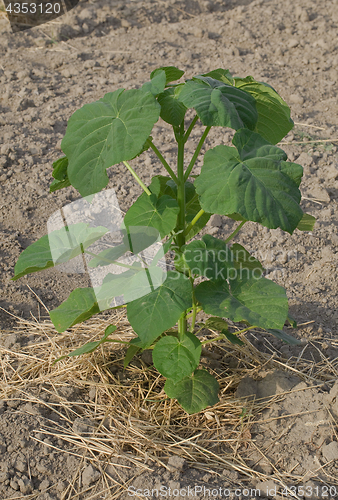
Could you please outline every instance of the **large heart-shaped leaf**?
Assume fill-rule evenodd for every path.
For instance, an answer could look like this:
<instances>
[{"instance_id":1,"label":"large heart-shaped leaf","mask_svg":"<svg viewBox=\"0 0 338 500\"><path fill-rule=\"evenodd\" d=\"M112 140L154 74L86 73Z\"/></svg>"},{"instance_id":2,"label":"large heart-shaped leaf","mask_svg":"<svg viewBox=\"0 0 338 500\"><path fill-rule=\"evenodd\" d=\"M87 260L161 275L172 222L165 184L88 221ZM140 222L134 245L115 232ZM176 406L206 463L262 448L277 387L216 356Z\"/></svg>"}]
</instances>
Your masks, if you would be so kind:
<instances>
[{"instance_id":1,"label":"large heart-shaped leaf","mask_svg":"<svg viewBox=\"0 0 338 500\"><path fill-rule=\"evenodd\" d=\"M243 128L235 134L233 142L237 148L220 145L206 152L200 176L195 181L196 190L199 195L202 208L207 212L223 215L238 213L247 220L258 222L269 228L280 228L292 234L304 215L299 205L301 197L298 187L302 174L302 167L298 164L286 162L286 154L280 149L270 144L258 134Z\"/></svg>"},{"instance_id":2,"label":"large heart-shaped leaf","mask_svg":"<svg viewBox=\"0 0 338 500\"><path fill-rule=\"evenodd\" d=\"M158 198L154 193L149 196L144 192L129 209L125 215L124 222L126 226L148 226L153 227L158 230L162 238L169 234L176 227L177 216L179 211L179 207L176 200L166 194Z\"/></svg>"},{"instance_id":3,"label":"large heart-shaped leaf","mask_svg":"<svg viewBox=\"0 0 338 500\"><path fill-rule=\"evenodd\" d=\"M44 236L24 250L20 255L14 269L15 275L11 280L15 280L27 274L39 271L53 267L58 264L64 263L79 255L94 242L101 238L108 230L102 226L92 227L85 223L78 223L70 225L54 231Z\"/></svg>"},{"instance_id":4,"label":"large heart-shaped leaf","mask_svg":"<svg viewBox=\"0 0 338 500\"><path fill-rule=\"evenodd\" d=\"M127 307L127 313L128 319L131 325L140 338L140 343L139 347L148 347L161 333L174 326L183 312L192 306L192 287L189 279L181 273L169 271L165 280L159 288L149 294L129 303Z\"/></svg>"},{"instance_id":5,"label":"large heart-shaped leaf","mask_svg":"<svg viewBox=\"0 0 338 500\"><path fill-rule=\"evenodd\" d=\"M269 280L262 277L258 279L252 277L247 279L246 275L251 273L247 272L242 276L237 276L233 279L226 281L207 281L203 282L196 287L195 294L197 299L202 305L204 311L208 314L224 317L237 322L245 320L251 324L266 329L282 329L288 314L288 301L284 288Z\"/></svg>"},{"instance_id":6,"label":"large heart-shaped leaf","mask_svg":"<svg viewBox=\"0 0 338 500\"><path fill-rule=\"evenodd\" d=\"M169 398L175 398L187 413L191 414L196 413L204 409L208 406L212 406L219 401L218 397L219 385L216 379L204 369L196 370L191 376L187 377L175 384L171 379L167 379L164 389Z\"/></svg>"},{"instance_id":7,"label":"large heart-shaped leaf","mask_svg":"<svg viewBox=\"0 0 338 500\"><path fill-rule=\"evenodd\" d=\"M232 261L232 253L224 242L210 235L204 235L201 240L194 241L184 247L183 251L185 263L190 269L192 274L206 277L210 279L219 279L226 280L229 274L229 270L233 269L234 265Z\"/></svg>"},{"instance_id":8,"label":"large heart-shaped leaf","mask_svg":"<svg viewBox=\"0 0 338 500\"><path fill-rule=\"evenodd\" d=\"M255 81L251 76L244 78L234 78L234 83L236 87L252 95L256 102L256 107L258 114L258 118L255 129L258 133L271 143L276 144L293 128L294 124L290 116L290 109L286 103L270 85L260 82Z\"/></svg>"},{"instance_id":9,"label":"large heart-shaped leaf","mask_svg":"<svg viewBox=\"0 0 338 500\"><path fill-rule=\"evenodd\" d=\"M234 87L209 77L204 77L200 76L186 82L180 90L178 98L186 107L195 109L203 124L207 126L217 126L230 127L236 130L244 126L250 129L254 130L257 120L257 114L255 100L250 94Z\"/></svg>"},{"instance_id":10,"label":"large heart-shaped leaf","mask_svg":"<svg viewBox=\"0 0 338 500\"><path fill-rule=\"evenodd\" d=\"M101 100L85 105L74 113L69 120L65 136L62 142L61 147L69 159L68 176L70 183L84 196L98 192L108 184L107 168L122 161L130 160L141 151L151 131L154 124L159 118L160 106L153 95L140 89L125 90L119 89L114 92L106 94Z\"/></svg>"},{"instance_id":11,"label":"large heart-shaped leaf","mask_svg":"<svg viewBox=\"0 0 338 500\"><path fill-rule=\"evenodd\" d=\"M197 367L199 363L201 354L201 344L197 337L188 331L181 340L174 336L167 336L163 337L157 342L153 351L153 361L155 366L160 373L167 378L169 378L175 383L190 375Z\"/></svg>"}]
</instances>

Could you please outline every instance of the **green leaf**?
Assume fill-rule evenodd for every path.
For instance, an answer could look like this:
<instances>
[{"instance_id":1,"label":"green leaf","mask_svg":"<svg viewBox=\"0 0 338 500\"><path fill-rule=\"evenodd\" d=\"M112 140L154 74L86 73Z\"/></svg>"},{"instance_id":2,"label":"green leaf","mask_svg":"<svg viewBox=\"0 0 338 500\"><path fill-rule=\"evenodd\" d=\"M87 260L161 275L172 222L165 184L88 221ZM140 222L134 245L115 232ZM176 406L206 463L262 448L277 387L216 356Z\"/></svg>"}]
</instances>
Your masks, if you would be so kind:
<instances>
[{"instance_id":1,"label":"green leaf","mask_svg":"<svg viewBox=\"0 0 338 500\"><path fill-rule=\"evenodd\" d=\"M78 288L71 292L67 300L62 303L59 307L51 311L50 312L50 317L56 329L59 333L76 324L84 321L100 311L96 298L96 296L93 288Z\"/></svg>"},{"instance_id":2,"label":"green leaf","mask_svg":"<svg viewBox=\"0 0 338 500\"><path fill-rule=\"evenodd\" d=\"M162 238L169 234L176 227L177 216L179 212L179 207L176 200L166 194L158 198L154 193L149 196L144 192L129 209L125 215L124 222L126 226L150 226L156 228L159 232Z\"/></svg>"},{"instance_id":3,"label":"green leaf","mask_svg":"<svg viewBox=\"0 0 338 500\"><path fill-rule=\"evenodd\" d=\"M236 87L248 93L253 96L256 102L256 107L258 114L258 118L255 131L271 143L276 144L293 128L294 124L290 116L290 109L286 103L270 85L260 82L255 81L251 76L244 78L235 78L234 83Z\"/></svg>"},{"instance_id":4,"label":"green leaf","mask_svg":"<svg viewBox=\"0 0 338 500\"><path fill-rule=\"evenodd\" d=\"M60 158L54 162L53 163L53 170L52 174L53 178L59 181L63 181L66 179L67 173L68 162L68 158L66 156L61 158Z\"/></svg>"},{"instance_id":5,"label":"green leaf","mask_svg":"<svg viewBox=\"0 0 338 500\"><path fill-rule=\"evenodd\" d=\"M11 280L16 280L27 274L39 271L50 268L54 266L53 258L50 251L48 235L45 235L36 242L35 242L27 248L21 253L17 262L14 269L14 276Z\"/></svg>"},{"instance_id":6,"label":"green leaf","mask_svg":"<svg viewBox=\"0 0 338 500\"><path fill-rule=\"evenodd\" d=\"M172 185L169 185L171 178L167 176L158 175L152 177L151 184L148 186L149 190L159 198L160 196L165 195L171 196L172 198L176 199L176 194L174 190L173 192Z\"/></svg>"},{"instance_id":7,"label":"green leaf","mask_svg":"<svg viewBox=\"0 0 338 500\"><path fill-rule=\"evenodd\" d=\"M135 345L130 344L128 348L124 359L124 368L126 368L135 355L140 351L140 348Z\"/></svg>"},{"instance_id":8,"label":"green leaf","mask_svg":"<svg viewBox=\"0 0 338 500\"><path fill-rule=\"evenodd\" d=\"M209 406L213 406L219 401L218 397L219 385L216 379L205 370L201 369L202 370L197 370L190 376L185 378L176 384L168 378L165 384L164 389L169 398L175 398L187 413L191 414L199 412Z\"/></svg>"},{"instance_id":9,"label":"green leaf","mask_svg":"<svg viewBox=\"0 0 338 500\"><path fill-rule=\"evenodd\" d=\"M186 181L185 186L186 214L186 223L187 227L191 223L193 219L201 209L197 194L193 183ZM158 176L153 178L152 182L149 189L158 196L164 194L165 194L177 199L177 184L169 177ZM205 226L210 218L211 214L204 213L186 236L186 241L190 240L194 236L199 233L201 229Z\"/></svg>"},{"instance_id":10,"label":"green leaf","mask_svg":"<svg viewBox=\"0 0 338 500\"><path fill-rule=\"evenodd\" d=\"M234 334L230 332L226 331L225 331L223 332L222 332L229 341L231 343L235 345L244 345L244 342L238 337Z\"/></svg>"},{"instance_id":11,"label":"green leaf","mask_svg":"<svg viewBox=\"0 0 338 500\"><path fill-rule=\"evenodd\" d=\"M267 329L266 331L274 336L279 339L290 345L298 345L302 343L301 341L290 335L284 332L283 330L279 329Z\"/></svg>"},{"instance_id":12,"label":"green leaf","mask_svg":"<svg viewBox=\"0 0 338 500\"><path fill-rule=\"evenodd\" d=\"M188 331L181 340L174 336L166 336L161 338L156 344L153 350L153 361L154 365L161 374L167 378L170 378L175 384L185 377L189 375L198 367L201 354L201 344L197 337Z\"/></svg>"},{"instance_id":13,"label":"green leaf","mask_svg":"<svg viewBox=\"0 0 338 500\"><path fill-rule=\"evenodd\" d=\"M115 331L117 327L113 325L109 325L106 329L103 337L99 341L95 341L89 342L85 344L79 348L71 352L56 359L53 363L54 364L59 361L67 357L70 357L77 356L94 352L102 343L106 342L109 335Z\"/></svg>"},{"instance_id":14,"label":"green leaf","mask_svg":"<svg viewBox=\"0 0 338 500\"><path fill-rule=\"evenodd\" d=\"M164 72L166 76L166 80L165 84L166 86L171 82L179 80L184 74L184 71L178 69L177 67L173 66L165 66L155 69L151 74L150 76L152 80L156 75L162 71L164 71Z\"/></svg>"},{"instance_id":15,"label":"green leaf","mask_svg":"<svg viewBox=\"0 0 338 500\"><path fill-rule=\"evenodd\" d=\"M258 279L236 276L234 279L229 279L228 282L214 281L207 281L203 282L196 287L195 292L197 300L201 303L205 313L227 318L233 321L238 322L244 320L248 321L250 325L254 325L266 329L279 329L283 328L288 312L288 301L284 288L269 280L262 277Z\"/></svg>"},{"instance_id":16,"label":"green leaf","mask_svg":"<svg viewBox=\"0 0 338 500\"><path fill-rule=\"evenodd\" d=\"M257 115L254 98L249 94L224 83L209 77L197 77L192 80L187 81L180 91L178 99L187 107L195 109L203 124L207 126L217 126L230 127L236 130L244 126L250 129L254 129L257 119Z\"/></svg>"},{"instance_id":17,"label":"green leaf","mask_svg":"<svg viewBox=\"0 0 338 500\"><path fill-rule=\"evenodd\" d=\"M232 213L234 214L227 214L228 217L236 221L246 221L246 219L241 215L237 213Z\"/></svg>"},{"instance_id":18,"label":"green leaf","mask_svg":"<svg viewBox=\"0 0 338 500\"><path fill-rule=\"evenodd\" d=\"M154 140L152 139L154 138L150 135L147 139L142 148L132 159L136 158L142 155L145 151L149 150L150 146L150 141Z\"/></svg>"},{"instance_id":19,"label":"green leaf","mask_svg":"<svg viewBox=\"0 0 338 500\"><path fill-rule=\"evenodd\" d=\"M301 197L298 185L302 172L302 166L286 162L286 154L280 149L270 144L258 134L243 128L235 134L233 141L236 148L220 145L206 152L200 176L195 181L196 190L200 197L201 206L206 212L224 215L238 213L245 219L260 223L264 226L271 228L279 227L285 231L292 233L302 218L303 213L299 205Z\"/></svg>"},{"instance_id":20,"label":"green leaf","mask_svg":"<svg viewBox=\"0 0 338 500\"><path fill-rule=\"evenodd\" d=\"M159 238L159 233L155 228L149 227L132 227L131 231L123 230L123 243L114 247L108 248L102 251L88 263L88 267L93 268L99 266L106 266L114 263L127 252L131 252L134 254L138 254L155 243Z\"/></svg>"},{"instance_id":21,"label":"green leaf","mask_svg":"<svg viewBox=\"0 0 338 500\"><path fill-rule=\"evenodd\" d=\"M212 317L208 318L205 324L205 327L208 328L222 332L228 331L228 324L226 321L219 317Z\"/></svg>"},{"instance_id":22,"label":"green leaf","mask_svg":"<svg viewBox=\"0 0 338 500\"><path fill-rule=\"evenodd\" d=\"M68 161L68 157L63 157L53 162L53 170L52 175L54 179L50 186L50 192L55 192L55 191L71 185L69 181L67 173Z\"/></svg>"},{"instance_id":23,"label":"green leaf","mask_svg":"<svg viewBox=\"0 0 338 500\"><path fill-rule=\"evenodd\" d=\"M154 291L128 304L127 309L127 313L128 319L135 332L139 335L143 348L148 347L161 333L174 326L183 312L192 306L192 287L190 281L187 277L180 273L169 271L165 281Z\"/></svg>"},{"instance_id":24,"label":"green leaf","mask_svg":"<svg viewBox=\"0 0 338 500\"><path fill-rule=\"evenodd\" d=\"M244 345L244 342L234 334L228 331L228 326L227 322L222 319L218 317L211 317L206 321L205 326L206 327L221 332L232 344L239 345Z\"/></svg>"},{"instance_id":25,"label":"green leaf","mask_svg":"<svg viewBox=\"0 0 338 500\"><path fill-rule=\"evenodd\" d=\"M99 253L96 257L92 258L88 264L88 268L94 268L98 266L106 266L111 264L125 254L129 250L125 244L121 244L114 247L106 249Z\"/></svg>"},{"instance_id":26,"label":"green leaf","mask_svg":"<svg viewBox=\"0 0 338 500\"><path fill-rule=\"evenodd\" d=\"M175 92L175 88L169 88L157 96L157 99L161 107L161 111L160 115L163 120L168 123L174 126L179 126L183 120L187 111L187 107L181 102L178 99L177 93Z\"/></svg>"},{"instance_id":27,"label":"green leaf","mask_svg":"<svg viewBox=\"0 0 338 500\"><path fill-rule=\"evenodd\" d=\"M83 223L79 223L72 225L63 227L44 236L24 250L20 255L14 269L15 274L12 280L15 280L27 274L39 271L53 267L58 264L64 263L81 254L83 249L85 249L94 242L102 237L108 230L103 227L89 227L89 224Z\"/></svg>"},{"instance_id":28,"label":"green leaf","mask_svg":"<svg viewBox=\"0 0 338 500\"><path fill-rule=\"evenodd\" d=\"M256 278L260 276L264 271L262 264L245 249L241 244L234 243L231 248L232 255L235 268L239 270L244 269L248 269L253 272ZM255 274L258 273L258 275Z\"/></svg>"},{"instance_id":29,"label":"green leaf","mask_svg":"<svg viewBox=\"0 0 338 500\"><path fill-rule=\"evenodd\" d=\"M290 313L289 311L287 319L290 324L293 328L297 328L298 327L297 322Z\"/></svg>"},{"instance_id":30,"label":"green leaf","mask_svg":"<svg viewBox=\"0 0 338 500\"><path fill-rule=\"evenodd\" d=\"M66 133L61 145L62 149L69 159L68 176L70 183L84 196L95 193L103 189L109 183L106 169L117 163L134 158L142 149L160 113L160 106L153 95L140 89L129 90L119 89L114 92L106 94L101 100L92 103L86 104L72 115L68 122Z\"/></svg>"},{"instance_id":31,"label":"green leaf","mask_svg":"<svg viewBox=\"0 0 338 500\"><path fill-rule=\"evenodd\" d=\"M152 76L150 81L142 85L142 89L143 91L152 93L155 96L163 92L166 84L166 74L163 70L159 70L156 74Z\"/></svg>"},{"instance_id":32,"label":"green leaf","mask_svg":"<svg viewBox=\"0 0 338 500\"><path fill-rule=\"evenodd\" d=\"M297 226L297 229L301 231L305 231L312 232L315 224L316 222L316 218L309 214L305 213L304 213L301 220L300 221Z\"/></svg>"},{"instance_id":33,"label":"green leaf","mask_svg":"<svg viewBox=\"0 0 338 500\"><path fill-rule=\"evenodd\" d=\"M162 268L153 266L147 268L143 268L140 262L135 262L130 270L129 270L120 274L114 274L110 273L105 276L103 283L100 287L95 288L96 298L101 310L110 309L112 300L116 297L119 297L123 295L124 303L136 300L161 286L164 280Z\"/></svg>"},{"instance_id":34,"label":"green leaf","mask_svg":"<svg viewBox=\"0 0 338 500\"><path fill-rule=\"evenodd\" d=\"M71 185L68 179L68 178L64 181L59 181L55 179L54 179L50 185L50 193L54 192L63 188L68 187Z\"/></svg>"},{"instance_id":35,"label":"green leaf","mask_svg":"<svg viewBox=\"0 0 338 500\"><path fill-rule=\"evenodd\" d=\"M225 70L221 68L217 68L219 69L213 70L201 76L206 77L210 77L214 79L230 85L234 85L234 79L231 74L229 70Z\"/></svg>"},{"instance_id":36,"label":"green leaf","mask_svg":"<svg viewBox=\"0 0 338 500\"><path fill-rule=\"evenodd\" d=\"M196 240L183 247L184 258L191 271L192 275L197 275L206 277L210 279L219 279L226 280L229 276L229 271L233 270L232 253L226 244L221 240L207 234L202 237L202 240Z\"/></svg>"}]
</instances>

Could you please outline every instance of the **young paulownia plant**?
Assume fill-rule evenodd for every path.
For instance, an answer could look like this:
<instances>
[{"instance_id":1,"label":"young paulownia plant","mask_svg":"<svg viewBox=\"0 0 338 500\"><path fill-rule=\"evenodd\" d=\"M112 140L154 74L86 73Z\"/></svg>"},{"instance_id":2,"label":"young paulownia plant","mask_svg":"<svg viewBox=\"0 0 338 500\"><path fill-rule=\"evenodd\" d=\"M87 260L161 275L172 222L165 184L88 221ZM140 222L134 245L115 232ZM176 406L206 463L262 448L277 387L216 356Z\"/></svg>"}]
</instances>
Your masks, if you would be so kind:
<instances>
[{"instance_id":1,"label":"young paulownia plant","mask_svg":"<svg viewBox=\"0 0 338 500\"><path fill-rule=\"evenodd\" d=\"M51 192L72 185L88 201L108 185L107 168L122 162L144 191L126 213L121 229L124 242L95 254L87 249L108 232L108 228L79 223L52 232L23 251L16 265L13 279L63 263L80 255L92 258L87 266L93 268L121 262L119 258L126 253L140 254L155 241L157 234L162 242L162 254L174 255L174 264L169 271L158 265L159 257L123 266L129 268L118 275L108 274L99 288L79 288L73 291L67 300L49 314L57 330L61 332L104 309L111 309L115 297L123 295L129 321L137 336L129 343L125 365L141 350L152 348L154 366L166 379L164 390L169 398L176 398L187 413L195 413L218 401L218 382L207 370L199 368L202 344L196 335L196 315L202 310L210 316L204 326L220 333L217 339L227 339L231 342L241 343L239 337L229 331L226 319L244 324L239 333L255 328L261 328L290 344L298 341L281 330L287 320L294 322L289 315L286 292L282 287L264 277L262 266L242 245L230 243L247 221L255 221L268 228L279 228L291 234L296 230L312 231L315 218L302 212L299 186L303 171L300 165L287 161L287 154L276 145L293 127L289 107L272 87L251 77L241 78L233 77L228 70L218 69L177 84L185 72L173 67L163 67L151 72L151 80L138 89L117 89L95 102L85 105L71 116L61 146L65 156L54 163ZM167 162L150 135L153 127L160 118L171 125L177 145L177 161L175 167ZM151 148L168 174L155 176L147 187L128 162ZM207 136L212 127L234 128L233 146L219 145L206 151L200 174L196 175L193 170ZM224 241L209 235L196 238L212 214L220 214L239 222L236 228ZM205 127L192 157L187 159L184 147L198 121ZM69 355L77 355L91 352L104 342L119 341L108 337L116 330L111 324L100 341L87 344ZM193 116L189 121L185 115L189 109L195 111Z\"/></svg>"}]
</instances>

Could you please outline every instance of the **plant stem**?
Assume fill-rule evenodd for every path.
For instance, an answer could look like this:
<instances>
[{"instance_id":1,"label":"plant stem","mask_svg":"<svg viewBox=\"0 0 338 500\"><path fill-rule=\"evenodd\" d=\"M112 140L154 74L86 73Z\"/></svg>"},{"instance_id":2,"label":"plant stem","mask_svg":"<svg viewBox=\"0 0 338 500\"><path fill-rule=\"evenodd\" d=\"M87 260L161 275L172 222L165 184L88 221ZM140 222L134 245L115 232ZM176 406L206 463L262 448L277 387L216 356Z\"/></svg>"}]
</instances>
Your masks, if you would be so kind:
<instances>
[{"instance_id":1,"label":"plant stem","mask_svg":"<svg viewBox=\"0 0 338 500\"><path fill-rule=\"evenodd\" d=\"M178 321L178 334L179 340L182 340L187 330L187 324L186 313L184 312L181 316Z\"/></svg>"},{"instance_id":2,"label":"plant stem","mask_svg":"<svg viewBox=\"0 0 338 500\"><path fill-rule=\"evenodd\" d=\"M152 194L150 190L146 187L142 180L140 179L136 173L128 163L129 162L123 161L123 163L127 168L136 180L138 183L146 193L146 194L150 196Z\"/></svg>"},{"instance_id":3,"label":"plant stem","mask_svg":"<svg viewBox=\"0 0 338 500\"><path fill-rule=\"evenodd\" d=\"M231 233L231 234L225 241L226 244L232 240L238 233L247 221L242 221L237 227L233 233Z\"/></svg>"},{"instance_id":4,"label":"plant stem","mask_svg":"<svg viewBox=\"0 0 338 500\"><path fill-rule=\"evenodd\" d=\"M184 179L185 181L187 180L194 165L196 161L201 149L208 134L211 128L210 125L208 128L207 126L199 142L196 150L193 156L185 173Z\"/></svg>"},{"instance_id":5,"label":"plant stem","mask_svg":"<svg viewBox=\"0 0 338 500\"><path fill-rule=\"evenodd\" d=\"M178 146L177 169L178 184L177 193L177 201L180 209L178 217L178 221L176 231L184 231L177 235L177 243L180 250L185 243L185 236L184 232L185 228L185 214L186 210L185 201L185 190L184 167L184 123L183 121L179 129L178 140Z\"/></svg>"},{"instance_id":6,"label":"plant stem","mask_svg":"<svg viewBox=\"0 0 338 500\"><path fill-rule=\"evenodd\" d=\"M183 120L176 134L178 145L177 168L178 185L177 188L177 200L179 207L179 211L176 229L177 232L182 231L177 236L177 241L178 251L180 252L185 243L185 236L184 232L185 228L185 215L186 211L185 202L185 190L184 167L184 148L185 144L184 139L184 120ZM179 319L178 324L178 335L181 340L187 331L187 325L186 312L184 312Z\"/></svg>"},{"instance_id":7,"label":"plant stem","mask_svg":"<svg viewBox=\"0 0 338 500\"><path fill-rule=\"evenodd\" d=\"M176 184L178 184L178 180L177 177L161 153L149 138L148 141L147 141L151 148L159 159L169 174Z\"/></svg>"},{"instance_id":8,"label":"plant stem","mask_svg":"<svg viewBox=\"0 0 338 500\"><path fill-rule=\"evenodd\" d=\"M187 236L191 230L192 228L196 223L199 219L205 212L202 208L193 219L186 229L185 232L185 236Z\"/></svg>"},{"instance_id":9,"label":"plant stem","mask_svg":"<svg viewBox=\"0 0 338 500\"><path fill-rule=\"evenodd\" d=\"M195 125L198 120L198 116L196 115L192 121L186 132L184 136L184 142L186 143Z\"/></svg>"}]
</instances>

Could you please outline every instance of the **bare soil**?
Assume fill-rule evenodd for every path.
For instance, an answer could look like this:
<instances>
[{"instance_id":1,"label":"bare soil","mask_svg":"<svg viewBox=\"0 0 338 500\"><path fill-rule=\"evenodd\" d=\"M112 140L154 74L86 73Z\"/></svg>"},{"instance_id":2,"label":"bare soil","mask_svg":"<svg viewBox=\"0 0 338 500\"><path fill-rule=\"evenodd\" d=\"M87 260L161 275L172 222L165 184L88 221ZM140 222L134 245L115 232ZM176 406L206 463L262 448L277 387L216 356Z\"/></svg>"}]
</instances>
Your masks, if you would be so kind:
<instances>
[{"instance_id":1,"label":"bare soil","mask_svg":"<svg viewBox=\"0 0 338 500\"><path fill-rule=\"evenodd\" d=\"M130 484L140 489L165 484L173 489L196 484L226 488L261 488L261 497L280 498L281 486L276 494L266 494L283 472L283 480L288 486L305 485L313 488L306 498L334 498L333 490L326 495L323 486L338 485L337 389L338 329L338 237L337 233L338 171L338 110L337 91L338 69L338 0L284 0L209 0L126 1L83 1L65 16L30 30L13 34L4 14L0 16L0 303L0 339L2 357L18 351L38 338L15 333L16 318L40 317L45 312L34 294L51 310L60 304L74 288L86 285L86 277L52 271L36 274L15 282L10 281L15 263L22 250L46 233L47 220L60 207L79 198L79 194L72 188L50 194L52 164L61 154L60 145L68 119L76 109L120 87L134 88L147 81L152 70L162 65L175 65L186 71L185 78L220 67L227 68L236 76L252 76L273 86L290 105L296 126L282 144L290 159L303 165L302 208L318 219L312 233L296 232L291 236L280 230L270 230L248 222L236 240L261 259L269 277L287 288L292 314L301 326L286 331L303 340L302 346L289 346L267 335L247 335L253 346L283 363L283 372L271 364L240 382L236 397L275 398L252 424L250 445L245 454L246 462L256 474L247 475L227 465L222 473L208 465L208 472L200 472L198 464L177 462L174 454L169 469L155 467L150 459L148 474L143 471ZM41 434L39 443L31 438L46 416L46 400L29 404L10 392L0 405L0 498L35 498L42 500L81 498L129 498L128 492L112 493L118 474L126 486L135 470L121 468L112 473L111 491L92 493L92 489L101 479L101 472L88 461L83 466L73 446ZM126 211L141 191L121 165L109 168L110 187L115 189L121 208ZM153 153L146 152L133 164L144 182L149 184L151 176L163 172ZM153 134L155 144L164 146L165 157L170 162L176 155L169 125L159 121ZM233 226L222 217L214 216L206 230L217 237L226 237ZM231 144L232 131L217 130L207 138L205 149L220 143ZM289 360L305 359L317 369L298 372ZM82 478L75 491L89 491L78 496L67 481L75 474ZM71 402L87 395L82 392L71 393L68 385L63 398ZM47 416L62 425L64 417L50 410ZM48 446L63 447L65 453L51 451ZM2 382L5 387L9 376L2 369ZM198 137L197 132L192 137L191 152ZM235 498L258 498L253 494L239 496ZM37 382L36 394L44 393ZM264 461L258 450L264 447ZM74 423L74 414L68 417Z\"/></svg>"}]
</instances>

